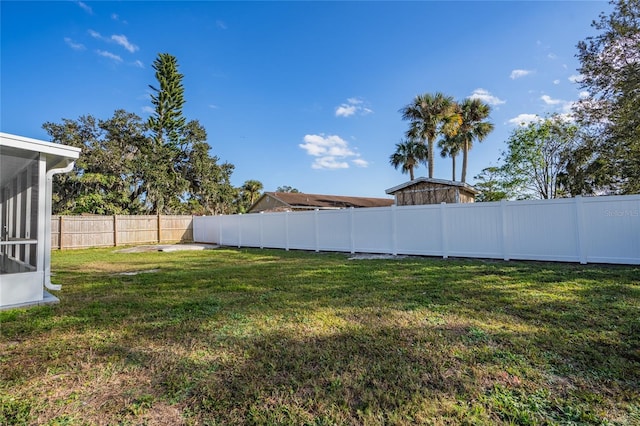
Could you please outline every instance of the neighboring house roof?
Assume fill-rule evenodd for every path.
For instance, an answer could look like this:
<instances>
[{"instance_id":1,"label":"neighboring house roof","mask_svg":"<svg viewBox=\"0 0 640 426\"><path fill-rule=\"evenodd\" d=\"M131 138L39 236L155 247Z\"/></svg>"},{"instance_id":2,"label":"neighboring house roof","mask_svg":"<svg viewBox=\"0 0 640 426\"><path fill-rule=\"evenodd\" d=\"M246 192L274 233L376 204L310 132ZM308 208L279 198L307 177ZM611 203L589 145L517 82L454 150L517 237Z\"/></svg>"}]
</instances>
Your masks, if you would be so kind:
<instances>
[{"instance_id":1,"label":"neighboring house roof","mask_svg":"<svg viewBox=\"0 0 640 426\"><path fill-rule=\"evenodd\" d=\"M429 183L438 185L451 186L462 188L474 194L479 194L480 192L472 186L466 183L454 181L440 179L421 177L415 179L396 186L388 189L384 192L391 195L401 190L419 183Z\"/></svg>"},{"instance_id":2,"label":"neighboring house roof","mask_svg":"<svg viewBox=\"0 0 640 426\"><path fill-rule=\"evenodd\" d=\"M298 210L329 209L375 207L387 207L394 204L394 200L389 198L356 197L315 194L295 193L273 192L266 192L248 209L248 213L260 211L273 210ZM265 209L259 209L258 206L266 204L267 199L271 202L269 208Z\"/></svg>"}]
</instances>

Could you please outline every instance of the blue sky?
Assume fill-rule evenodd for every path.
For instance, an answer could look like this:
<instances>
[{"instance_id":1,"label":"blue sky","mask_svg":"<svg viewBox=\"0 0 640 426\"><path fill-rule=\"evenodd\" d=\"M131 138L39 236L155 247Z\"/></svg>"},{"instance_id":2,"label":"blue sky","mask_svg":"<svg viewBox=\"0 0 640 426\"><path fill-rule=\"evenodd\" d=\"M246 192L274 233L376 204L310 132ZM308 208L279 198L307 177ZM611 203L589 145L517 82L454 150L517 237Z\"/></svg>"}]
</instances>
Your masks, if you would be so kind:
<instances>
[{"instance_id":1,"label":"blue sky","mask_svg":"<svg viewBox=\"0 0 640 426\"><path fill-rule=\"evenodd\" d=\"M385 197L385 190L409 179L389 165L389 157L407 128L398 111L418 94L439 91L460 100L474 95L491 104L495 131L482 143L475 143L469 158L468 182L488 165L495 165L515 125L536 115L567 112L580 95L575 44L595 32L589 24L611 6L602 1L468 2L128 2L15 2L1 1L1 131L48 140L41 124L90 114L106 120L119 108L147 118L150 112L149 84L156 84L151 64L160 52L176 55L185 88L185 117L198 120L206 128L213 155L236 166L231 182L237 187L250 178L260 180L268 192L286 184L308 193ZM436 178L451 179L451 160L437 157L434 170ZM415 176L426 176L426 167L420 165Z\"/></svg>"}]
</instances>

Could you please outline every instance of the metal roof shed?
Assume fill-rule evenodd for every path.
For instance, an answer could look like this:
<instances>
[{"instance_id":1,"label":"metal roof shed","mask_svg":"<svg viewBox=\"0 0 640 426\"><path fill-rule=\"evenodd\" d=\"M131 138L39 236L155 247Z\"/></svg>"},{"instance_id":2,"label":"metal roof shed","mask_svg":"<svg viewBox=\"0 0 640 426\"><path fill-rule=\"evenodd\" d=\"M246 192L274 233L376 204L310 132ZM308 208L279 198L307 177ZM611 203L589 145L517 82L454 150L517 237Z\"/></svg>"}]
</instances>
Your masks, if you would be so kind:
<instances>
[{"instance_id":1,"label":"metal roof shed","mask_svg":"<svg viewBox=\"0 0 640 426\"><path fill-rule=\"evenodd\" d=\"M435 204L446 203L471 203L475 201L475 196L480 192L466 183L425 177L419 177L415 179L386 190L387 194L394 195L397 206Z\"/></svg>"},{"instance_id":2,"label":"metal roof shed","mask_svg":"<svg viewBox=\"0 0 640 426\"><path fill-rule=\"evenodd\" d=\"M51 214L52 178L54 174L70 172L79 155L81 149L5 133L0 133L0 310L18 307L57 302L57 298L48 293L45 289L59 290L60 286L53 285L50 280Z\"/></svg>"}]
</instances>

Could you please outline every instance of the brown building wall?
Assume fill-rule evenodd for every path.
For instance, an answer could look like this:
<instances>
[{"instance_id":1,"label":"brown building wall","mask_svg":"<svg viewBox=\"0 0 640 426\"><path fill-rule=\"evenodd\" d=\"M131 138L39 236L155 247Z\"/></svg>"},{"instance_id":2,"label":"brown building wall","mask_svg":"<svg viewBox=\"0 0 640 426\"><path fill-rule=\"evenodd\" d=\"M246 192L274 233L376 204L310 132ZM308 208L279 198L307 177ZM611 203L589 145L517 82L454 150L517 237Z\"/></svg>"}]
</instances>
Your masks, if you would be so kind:
<instances>
[{"instance_id":1,"label":"brown building wall","mask_svg":"<svg viewBox=\"0 0 640 426\"><path fill-rule=\"evenodd\" d=\"M475 202L475 195L461 188L460 191L460 203L471 203Z\"/></svg>"},{"instance_id":2,"label":"brown building wall","mask_svg":"<svg viewBox=\"0 0 640 426\"><path fill-rule=\"evenodd\" d=\"M251 210L251 212L255 213L263 211L276 211L285 209L287 206L278 200L268 195L267 195L254 206Z\"/></svg>"},{"instance_id":3,"label":"brown building wall","mask_svg":"<svg viewBox=\"0 0 640 426\"><path fill-rule=\"evenodd\" d=\"M439 204L443 202L448 203L469 203L475 201L475 196L470 192L462 188L455 186L440 185L421 182L394 193L396 200L398 206L409 205Z\"/></svg>"}]
</instances>

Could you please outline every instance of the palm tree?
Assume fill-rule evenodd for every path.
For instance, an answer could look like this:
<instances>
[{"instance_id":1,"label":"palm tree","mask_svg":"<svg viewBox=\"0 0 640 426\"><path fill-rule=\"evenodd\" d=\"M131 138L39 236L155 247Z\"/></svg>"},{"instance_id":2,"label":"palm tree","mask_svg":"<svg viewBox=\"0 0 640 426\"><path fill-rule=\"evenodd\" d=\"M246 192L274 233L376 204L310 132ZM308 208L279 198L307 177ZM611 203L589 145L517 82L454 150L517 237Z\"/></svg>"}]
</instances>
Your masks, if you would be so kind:
<instances>
[{"instance_id":1,"label":"palm tree","mask_svg":"<svg viewBox=\"0 0 640 426\"><path fill-rule=\"evenodd\" d=\"M244 194L247 198L248 206L252 206L257 199L260 195L260 191L263 189L263 185L260 181L254 180L247 180L242 186L242 190Z\"/></svg>"},{"instance_id":2,"label":"palm tree","mask_svg":"<svg viewBox=\"0 0 640 426\"><path fill-rule=\"evenodd\" d=\"M421 142L414 139L408 139L396 144L396 151L390 157L390 164L396 169L401 168L402 173L409 173L410 177L410 180L414 180L414 168L418 167L419 163L427 160L427 151L425 145Z\"/></svg>"},{"instance_id":3,"label":"palm tree","mask_svg":"<svg viewBox=\"0 0 640 426\"><path fill-rule=\"evenodd\" d=\"M465 182L468 162L468 153L472 146L474 138L479 142L482 142L490 132L494 130L494 125L486 120L489 116L491 110L490 106L478 99L467 99L460 105L461 123L457 133L460 139L463 156L461 182Z\"/></svg>"},{"instance_id":4,"label":"palm tree","mask_svg":"<svg viewBox=\"0 0 640 426\"><path fill-rule=\"evenodd\" d=\"M446 136L438 142L438 146L441 150L440 154L442 158L451 157L452 161L452 180L455 181L456 179L456 156L461 152L462 144L459 135L454 136Z\"/></svg>"},{"instance_id":5,"label":"palm tree","mask_svg":"<svg viewBox=\"0 0 640 426\"><path fill-rule=\"evenodd\" d=\"M433 178L434 166L434 141L439 134L449 135L452 136L456 134L460 121L460 114L456 102L450 97L438 92L434 95L430 94L425 94L416 96L412 103L399 110L402 114L402 119L410 121L410 128L406 133L407 137L417 139L427 144L428 154L428 170L429 178Z\"/></svg>"}]
</instances>

